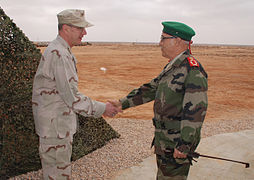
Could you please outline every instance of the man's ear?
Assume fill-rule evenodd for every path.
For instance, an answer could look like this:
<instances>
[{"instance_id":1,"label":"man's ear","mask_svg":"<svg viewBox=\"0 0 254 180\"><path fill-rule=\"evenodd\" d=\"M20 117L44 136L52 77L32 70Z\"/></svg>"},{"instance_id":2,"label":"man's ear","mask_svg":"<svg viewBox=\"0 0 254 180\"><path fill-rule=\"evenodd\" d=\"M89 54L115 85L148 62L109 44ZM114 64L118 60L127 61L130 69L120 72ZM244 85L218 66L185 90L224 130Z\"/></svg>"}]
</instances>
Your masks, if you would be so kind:
<instances>
[{"instance_id":1,"label":"man's ear","mask_svg":"<svg viewBox=\"0 0 254 180\"><path fill-rule=\"evenodd\" d=\"M64 32L68 32L70 29L70 27L68 25L64 24L63 23L62 29Z\"/></svg>"}]
</instances>

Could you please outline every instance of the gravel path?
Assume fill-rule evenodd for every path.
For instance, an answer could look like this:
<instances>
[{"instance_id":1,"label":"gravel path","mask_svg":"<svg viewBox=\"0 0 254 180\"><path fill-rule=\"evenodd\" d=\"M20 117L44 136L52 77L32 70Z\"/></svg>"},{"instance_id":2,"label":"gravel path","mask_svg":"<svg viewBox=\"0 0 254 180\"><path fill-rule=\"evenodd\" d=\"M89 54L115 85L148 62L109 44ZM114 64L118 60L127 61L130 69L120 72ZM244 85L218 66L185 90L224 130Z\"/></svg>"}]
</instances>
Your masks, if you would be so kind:
<instances>
[{"instance_id":1,"label":"gravel path","mask_svg":"<svg viewBox=\"0 0 254 180\"><path fill-rule=\"evenodd\" d=\"M73 161L72 168L73 172L72 173L73 179L81 180L108 180L115 174L120 170L133 166L140 162L145 158L153 154L153 149L150 148L153 135L154 128L152 125L152 121L146 120L124 119L107 119L107 121L115 130L121 134L121 138L111 140L108 144L101 148L97 150L74 162ZM236 132L241 130L252 129L254 128L254 120L253 115L247 115L242 119L238 119L226 120L211 122L205 122L202 129L202 138L217 134L231 132ZM36 180L42 178L42 172L40 169L39 171L27 173L10 179L11 180L31 179Z\"/></svg>"}]
</instances>

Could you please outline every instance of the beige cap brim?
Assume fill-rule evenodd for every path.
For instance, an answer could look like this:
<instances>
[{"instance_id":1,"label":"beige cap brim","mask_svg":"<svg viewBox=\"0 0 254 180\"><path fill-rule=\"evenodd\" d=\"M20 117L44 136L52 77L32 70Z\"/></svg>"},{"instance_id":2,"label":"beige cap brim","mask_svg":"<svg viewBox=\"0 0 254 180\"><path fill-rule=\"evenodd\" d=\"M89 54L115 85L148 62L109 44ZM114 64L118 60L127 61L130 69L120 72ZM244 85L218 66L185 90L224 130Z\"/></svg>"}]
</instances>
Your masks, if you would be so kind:
<instances>
[{"instance_id":1,"label":"beige cap brim","mask_svg":"<svg viewBox=\"0 0 254 180\"><path fill-rule=\"evenodd\" d=\"M74 26L86 28L94 26L94 25L86 21L78 23L72 23L70 24Z\"/></svg>"}]
</instances>

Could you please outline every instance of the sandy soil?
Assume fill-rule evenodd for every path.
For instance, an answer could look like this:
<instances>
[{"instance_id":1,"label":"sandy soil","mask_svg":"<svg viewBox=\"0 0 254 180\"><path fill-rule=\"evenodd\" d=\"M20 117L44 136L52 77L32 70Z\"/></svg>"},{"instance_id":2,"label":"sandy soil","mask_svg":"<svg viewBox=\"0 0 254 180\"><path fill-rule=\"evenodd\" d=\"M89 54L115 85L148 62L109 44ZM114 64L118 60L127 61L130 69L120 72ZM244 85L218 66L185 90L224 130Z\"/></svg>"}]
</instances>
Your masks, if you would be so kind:
<instances>
[{"instance_id":1,"label":"sandy soil","mask_svg":"<svg viewBox=\"0 0 254 180\"><path fill-rule=\"evenodd\" d=\"M73 52L78 60L79 87L81 92L93 99L106 102L109 99L118 99L127 95L133 89L138 87L144 83L148 82L159 74L168 61L161 56L160 46L156 45L145 45L129 44L93 44L92 46L74 47ZM254 81L253 77L254 73L254 47L244 46L203 46L193 45L192 52L195 58L201 62L208 74L209 92L208 90L209 106L206 121L228 120L232 118L254 115ZM151 120L153 113L152 108L154 103L149 103L135 108L131 108L116 116L118 118L144 119ZM105 73L101 70L101 66L107 69Z\"/></svg>"},{"instance_id":2,"label":"sandy soil","mask_svg":"<svg viewBox=\"0 0 254 180\"><path fill-rule=\"evenodd\" d=\"M246 129L254 128L254 123L253 119L254 111L254 82L253 78L254 72L254 47L220 46L194 46L192 49L193 54L202 64L206 70L209 76L208 82L209 86L208 96L209 100L209 104L207 116L202 131L202 137L206 137L221 133L234 132ZM144 83L148 82L153 78L158 75L168 60L162 57L159 46L152 45L118 44L93 44L92 46L78 47L73 47L73 52L76 56L78 60L79 87L81 92L93 99L106 102L109 99L117 99L127 95L133 88L137 88ZM115 130L121 134L120 138L112 140L104 146L72 163L73 179L103 179L107 180L110 179L121 170L135 165L154 153L150 147L154 129L150 121L153 115L152 108L153 104L149 103L138 107L131 108L118 115L113 119L106 119ZM11 179L41 179L43 171L30 172ZM103 67L107 69L105 73L99 68Z\"/></svg>"}]
</instances>

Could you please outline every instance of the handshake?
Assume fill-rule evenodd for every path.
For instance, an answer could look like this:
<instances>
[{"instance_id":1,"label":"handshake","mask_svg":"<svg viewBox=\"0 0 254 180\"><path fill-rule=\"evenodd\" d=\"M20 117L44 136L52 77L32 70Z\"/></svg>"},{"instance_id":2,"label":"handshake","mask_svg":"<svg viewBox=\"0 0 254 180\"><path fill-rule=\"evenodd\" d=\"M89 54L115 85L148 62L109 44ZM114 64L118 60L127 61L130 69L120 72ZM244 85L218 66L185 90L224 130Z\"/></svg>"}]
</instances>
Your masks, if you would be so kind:
<instances>
[{"instance_id":1,"label":"handshake","mask_svg":"<svg viewBox=\"0 0 254 180\"><path fill-rule=\"evenodd\" d=\"M109 100L106 104L105 113L104 111L103 116L107 117L111 117L111 118L113 117L120 112L124 112L122 110L122 105L120 101L118 100Z\"/></svg>"}]
</instances>

